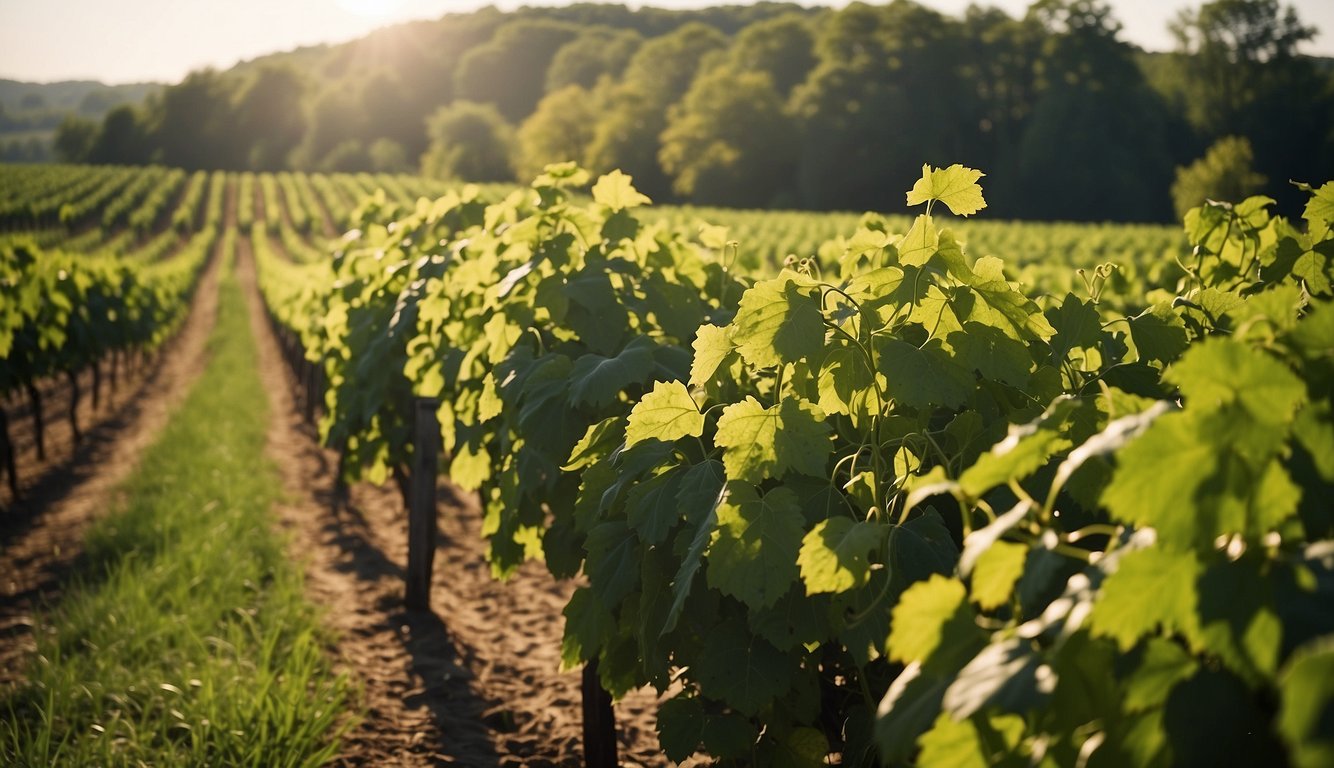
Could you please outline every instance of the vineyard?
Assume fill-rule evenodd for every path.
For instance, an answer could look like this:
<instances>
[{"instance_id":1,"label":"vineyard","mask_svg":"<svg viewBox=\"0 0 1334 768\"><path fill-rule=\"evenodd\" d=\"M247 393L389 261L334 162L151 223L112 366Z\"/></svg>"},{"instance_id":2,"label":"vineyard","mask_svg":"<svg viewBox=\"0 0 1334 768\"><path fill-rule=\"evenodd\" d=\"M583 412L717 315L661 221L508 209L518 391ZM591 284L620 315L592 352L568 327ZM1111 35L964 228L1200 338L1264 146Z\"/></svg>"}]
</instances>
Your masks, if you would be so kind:
<instances>
[{"instance_id":1,"label":"vineyard","mask_svg":"<svg viewBox=\"0 0 1334 768\"><path fill-rule=\"evenodd\" d=\"M1012 766L1330 765L1334 755L1334 532L1334 182L1311 188L1301 221L1273 216L1269 197L1196 206L1180 228L988 222L982 173L956 165L903 181L911 217L656 207L619 171L596 178L574 164L556 164L527 186L458 185L385 174L232 173L90 166L7 166L0 170L0 450L7 515L41 517L42 487L108 410L100 401L144 378L167 355L213 270L230 268L257 289L258 333L276 339L282 375L268 380L331 458L319 505L355 510L374 497L389 515L338 516L335 536L378 521L395 541L413 618L391 617L415 638L434 608L442 637L467 638L459 595L496 595L550 583L538 600L519 590L504 598L548 613L560 632L531 654L583 683L584 710L514 722L522 704L478 706L473 723L411 721L438 741L484 729L490 763L614 764L648 764ZM479 675L461 652L440 684L476 693L496 670ZM20 763L39 753L12 727L0 753ZM60 749L98 738L90 722L69 718ZM515 700L543 695L528 678L494 683ZM327 707L310 716L360 748L370 732L325 724ZM133 761L103 741L97 762ZM428 757L440 745L413 738L410 752ZM382 669L351 669L374 690ZM475 594L460 570L479 572Z\"/></svg>"}]
</instances>

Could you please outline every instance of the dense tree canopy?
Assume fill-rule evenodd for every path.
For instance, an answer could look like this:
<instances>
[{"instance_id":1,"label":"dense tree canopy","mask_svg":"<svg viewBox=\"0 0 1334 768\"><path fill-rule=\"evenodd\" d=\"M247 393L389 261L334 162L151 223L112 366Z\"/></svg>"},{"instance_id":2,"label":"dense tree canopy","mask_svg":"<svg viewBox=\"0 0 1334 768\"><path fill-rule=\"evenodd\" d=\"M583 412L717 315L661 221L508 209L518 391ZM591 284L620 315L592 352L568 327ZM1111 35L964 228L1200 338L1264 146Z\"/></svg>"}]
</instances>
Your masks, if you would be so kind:
<instances>
[{"instance_id":1,"label":"dense tree canopy","mask_svg":"<svg viewBox=\"0 0 1334 768\"><path fill-rule=\"evenodd\" d=\"M1223 137L1236 136L1250 146L1254 173L1272 179L1316 180L1334 176L1334 69L1298 52L1315 32L1278 0L1214 0L1183 11L1172 25L1177 51L1149 54L1126 44L1106 0L1037 0L1021 18L978 4L954 18L907 0L878 5L856 2L836 11L773 2L682 11L589 4L502 12L494 8L381 30L352 43L267 57L224 72L197 72L139 106L114 110L97 124L68 120L55 137L58 157L99 162L153 162L190 168L383 170L413 167L433 175L480 180L527 180L549 162L576 160L598 173L621 168L653 199L732 205L895 211L904 208L901 190L923 164L967 163L990 173L989 202L997 215L1047 219L1171 220L1173 173L1196 162ZM1297 205L1296 189L1276 191L1287 213Z\"/></svg>"}]
</instances>

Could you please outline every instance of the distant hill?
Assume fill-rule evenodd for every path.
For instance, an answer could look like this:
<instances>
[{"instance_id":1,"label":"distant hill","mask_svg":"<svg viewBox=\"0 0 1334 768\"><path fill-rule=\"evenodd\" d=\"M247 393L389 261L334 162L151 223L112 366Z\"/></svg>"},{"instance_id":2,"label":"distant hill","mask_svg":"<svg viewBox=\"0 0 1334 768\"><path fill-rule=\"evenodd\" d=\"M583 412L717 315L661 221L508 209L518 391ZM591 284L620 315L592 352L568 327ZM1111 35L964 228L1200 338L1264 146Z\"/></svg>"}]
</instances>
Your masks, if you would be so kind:
<instances>
[{"instance_id":1,"label":"distant hill","mask_svg":"<svg viewBox=\"0 0 1334 768\"><path fill-rule=\"evenodd\" d=\"M118 104L142 102L148 95L161 89L164 85L156 83L140 83L117 85L109 85L95 81L66 81L47 83L35 83L0 79L0 104L7 115L46 110L77 113L89 117L100 117Z\"/></svg>"},{"instance_id":2,"label":"distant hill","mask_svg":"<svg viewBox=\"0 0 1334 768\"><path fill-rule=\"evenodd\" d=\"M110 85L95 81L66 81L47 83L37 83L0 79L0 162L43 162L52 159L51 143L55 130L65 118L72 115L100 122L108 112L121 104L141 104L148 96L161 90L165 85L154 83Z\"/></svg>"}]
</instances>

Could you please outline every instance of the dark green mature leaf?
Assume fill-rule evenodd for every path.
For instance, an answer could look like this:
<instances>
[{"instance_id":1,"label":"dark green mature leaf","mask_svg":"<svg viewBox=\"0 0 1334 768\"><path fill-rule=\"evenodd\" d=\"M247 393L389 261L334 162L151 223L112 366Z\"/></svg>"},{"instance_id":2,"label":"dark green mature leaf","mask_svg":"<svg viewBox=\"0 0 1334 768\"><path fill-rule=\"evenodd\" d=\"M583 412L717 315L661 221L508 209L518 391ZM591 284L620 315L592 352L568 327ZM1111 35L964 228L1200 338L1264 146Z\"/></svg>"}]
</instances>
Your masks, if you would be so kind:
<instances>
[{"instance_id":1,"label":"dark green mature leaf","mask_svg":"<svg viewBox=\"0 0 1334 768\"><path fill-rule=\"evenodd\" d=\"M1051 340L1052 358L1056 361L1063 360L1072 349L1091 347L1097 344L1101 334L1101 320L1097 310L1093 303L1080 300L1069 292L1058 307L1049 309L1044 313L1057 332Z\"/></svg>"},{"instance_id":2,"label":"dark green mature leaf","mask_svg":"<svg viewBox=\"0 0 1334 768\"><path fill-rule=\"evenodd\" d=\"M887 378L886 388L888 396L909 407L926 408L936 405L952 408L962 405L975 387L974 375L954 361L943 349L939 340L932 340L923 348L889 337L876 337L876 349L880 369Z\"/></svg>"},{"instance_id":3,"label":"dark green mature leaf","mask_svg":"<svg viewBox=\"0 0 1334 768\"><path fill-rule=\"evenodd\" d=\"M658 544L665 540L672 527L682 518L677 496L687 473L685 468L676 466L654 477L639 483L629 493L626 504L628 522L644 544Z\"/></svg>"},{"instance_id":4,"label":"dark green mature leaf","mask_svg":"<svg viewBox=\"0 0 1334 768\"><path fill-rule=\"evenodd\" d=\"M1129 318L1130 336L1141 359L1170 363L1180 356L1187 346L1187 339L1184 323L1168 304L1158 304L1139 316Z\"/></svg>"},{"instance_id":5,"label":"dark green mature leaf","mask_svg":"<svg viewBox=\"0 0 1334 768\"><path fill-rule=\"evenodd\" d=\"M654 362L653 351L657 345L648 337L636 337L613 358L590 353L577 359L570 373L569 398L572 405L578 406L583 405L600 408L615 402L620 392L628 386L645 382L653 372Z\"/></svg>"},{"instance_id":6,"label":"dark green mature leaf","mask_svg":"<svg viewBox=\"0 0 1334 768\"><path fill-rule=\"evenodd\" d=\"M701 746L705 747L711 756L721 759L734 759L748 755L758 736L757 728L749 719L735 713L708 713L698 698L679 695L664 702L659 708L657 726L660 741L665 755L674 762L681 762L692 756Z\"/></svg>"},{"instance_id":7,"label":"dark green mature leaf","mask_svg":"<svg viewBox=\"0 0 1334 768\"><path fill-rule=\"evenodd\" d=\"M772 606L762 610L748 610L748 620L751 630L767 640L780 650L791 651L804 644L820 642L828 637L830 629L828 617L828 600L808 597L801 588L795 586L787 594Z\"/></svg>"},{"instance_id":8,"label":"dark green mature leaf","mask_svg":"<svg viewBox=\"0 0 1334 768\"><path fill-rule=\"evenodd\" d=\"M615 631L615 621L611 613L589 588L579 588L573 595L562 612L566 620L561 652L561 665L563 669L572 669L593 658L596 653Z\"/></svg>"},{"instance_id":9,"label":"dark green mature leaf","mask_svg":"<svg viewBox=\"0 0 1334 768\"><path fill-rule=\"evenodd\" d=\"M779 404L765 409L754 397L747 397L744 401L727 406L718 421L715 443L725 449L723 460L729 478L757 484L767 478L781 478L788 470L814 476L823 476L831 447L829 438L831 430L819 408L809 402L795 398L786 398Z\"/></svg>"},{"instance_id":10,"label":"dark green mature leaf","mask_svg":"<svg viewBox=\"0 0 1334 768\"><path fill-rule=\"evenodd\" d=\"M585 567L593 592L608 610L614 610L625 597L638 586L640 553L635 534L623 521L609 521L598 524L589 532L586 543L587 555Z\"/></svg>"},{"instance_id":11,"label":"dark green mature leaf","mask_svg":"<svg viewBox=\"0 0 1334 768\"><path fill-rule=\"evenodd\" d=\"M814 289L800 284L790 272L776 278L757 283L744 293L730 331L730 338L745 361L759 369L808 360L818 360L824 345L825 332L824 321Z\"/></svg>"},{"instance_id":12,"label":"dark green mature leaf","mask_svg":"<svg viewBox=\"0 0 1334 768\"><path fill-rule=\"evenodd\" d=\"M879 704L875 725L875 737L882 758L888 761L906 761L914 754L918 737L930 727L941 712L944 695L951 679L923 674L921 662L912 662L896 677Z\"/></svg>"},{"instance_id":13,"label":"dark green mature leaf","mask_svg":"<svg viewBox=\"0 0 1334 768\"><path fill-rule=\"evenodd\" d=\"M675 628L690 592L696 575L702 563L705 550L709 543L718 521L718 508L725 498L725 487L718 462L708 461L691 468L678 496L683 516L691 522L691 542L672 583L673 600L662 633L666 634Z\"/></svg>"},{"instance_id":14,"label":"dark green mature leaf","mask_svg":"<svg viewBox=\"0 0 1334 768\"><path fill-rule=\"evenodd\" d=\"M807 594L838 593L863 586L868 582L870 565L869 555L880 547L884 540L887 528L868 521L855 521L847 517L838 516L821 521L803 538L798 563Z\"/></svg>"},{"instance_id":15,"label":"dark green mature leaf","mask_svg":"<svg viewBox=\"0 0 1334 768\"><path fill-rule=\"evenodd\" d=\"M707 576L709 585L723 593L737 598L752 608L761 609L773 604L786 594L798 575L797 557L801 547L804 521L796 495L786 488L779 487L760 497L750 485L732 482L727 488L727 497L717 510L718 524L709 547Z\"/></svg>"},{"instance_id":16,"label":"dark green mature leaf","mask_svg":"<svg viewBox=\"0 0 1334 768\"><path fill-rule=\"evenodd\" d=\"M796 668L791 659L763 639L750 633L741 617L735 616L710 631L707 650L691 665L703 695L723 702L744 714L754 715L775 699L791 689Z\"/></svg>"}]
</instances>

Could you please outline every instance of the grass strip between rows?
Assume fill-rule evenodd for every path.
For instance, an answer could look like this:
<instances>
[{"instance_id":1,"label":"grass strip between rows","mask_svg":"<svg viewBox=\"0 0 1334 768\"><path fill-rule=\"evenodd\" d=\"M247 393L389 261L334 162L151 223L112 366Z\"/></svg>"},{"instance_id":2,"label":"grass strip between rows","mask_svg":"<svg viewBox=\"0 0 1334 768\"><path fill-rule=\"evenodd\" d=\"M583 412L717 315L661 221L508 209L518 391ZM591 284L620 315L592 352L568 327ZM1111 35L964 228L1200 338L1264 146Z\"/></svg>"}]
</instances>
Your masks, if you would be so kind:
<instances>
[{"instance_id":1,"label":"grass strip between rows","mask_svg":"<svg viewBox=\"0 0 1334 768\"><path fill-rule=\"evenodd\" d=\"M280 493L279 477L264 451L269 414L243 298L227 262L223 268L217 325L209 342L210 361L188 398L122 488L124 501L90 529L84 557L58 605L37 621L38 653L24 686L0 696L0 765L217 765L307 766L322 764L334 755L351 706L350 682L332 671L316 611L304 597L301 576L272 525L271 510Z\"/></svg>"}]
</instances>

